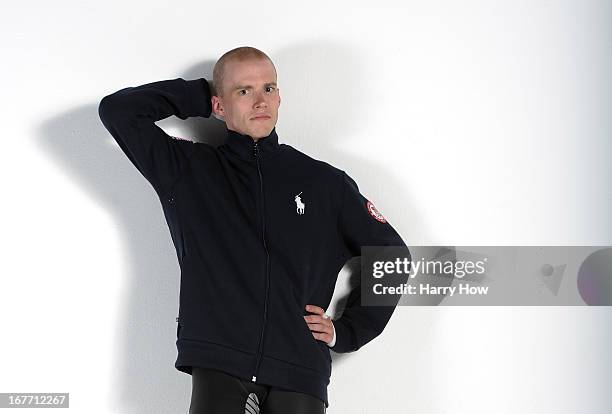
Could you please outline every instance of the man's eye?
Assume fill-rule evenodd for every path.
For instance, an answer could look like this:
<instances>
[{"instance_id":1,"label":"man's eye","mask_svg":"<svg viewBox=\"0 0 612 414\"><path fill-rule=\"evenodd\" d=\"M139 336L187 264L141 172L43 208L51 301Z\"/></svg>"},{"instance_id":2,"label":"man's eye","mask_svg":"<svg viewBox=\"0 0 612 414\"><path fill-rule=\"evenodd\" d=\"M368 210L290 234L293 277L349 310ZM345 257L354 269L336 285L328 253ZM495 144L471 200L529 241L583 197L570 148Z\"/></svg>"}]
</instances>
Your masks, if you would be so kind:
<instances>
[{"instance_id":1,"label":"man's eye","mask_svg":"<svg viewBox=\"0 0 612 414\"><path fill-rule=\"evenodd\" d=\"M268 89L273 90L276 88L269 86L271 87L267 87Z\"/></svg>"}]
</instances>

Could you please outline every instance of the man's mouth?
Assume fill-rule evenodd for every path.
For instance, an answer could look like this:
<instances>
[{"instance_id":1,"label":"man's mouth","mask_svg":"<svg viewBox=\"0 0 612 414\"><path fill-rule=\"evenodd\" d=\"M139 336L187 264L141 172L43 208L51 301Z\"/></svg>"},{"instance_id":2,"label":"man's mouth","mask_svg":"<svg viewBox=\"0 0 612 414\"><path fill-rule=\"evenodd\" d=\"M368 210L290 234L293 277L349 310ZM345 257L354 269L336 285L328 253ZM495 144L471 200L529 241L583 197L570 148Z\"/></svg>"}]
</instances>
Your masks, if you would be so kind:
<instances>
[{"instance_id":1,"label":"man's mouth","mask_svg":"<svg viewBox=\"0 0 612 414\"><path fill-rule=\"evenodd\" d=\"M251 118L253 120L263 120L270 119L271 117L267 115L261 115Z\"/></svg>"}]
</instances>

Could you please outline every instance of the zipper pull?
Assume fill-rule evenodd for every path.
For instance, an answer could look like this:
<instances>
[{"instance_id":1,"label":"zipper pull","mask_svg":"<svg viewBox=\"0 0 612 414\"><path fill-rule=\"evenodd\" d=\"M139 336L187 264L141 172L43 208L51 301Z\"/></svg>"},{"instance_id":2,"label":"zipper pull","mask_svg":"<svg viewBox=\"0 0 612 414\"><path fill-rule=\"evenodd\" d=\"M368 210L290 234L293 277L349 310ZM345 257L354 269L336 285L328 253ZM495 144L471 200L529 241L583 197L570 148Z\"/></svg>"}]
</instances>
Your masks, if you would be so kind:
<instances>
[{"instance_id":1,"label":"zipper pull","mask_svg":"<svg viewBox=\"0 0 612 414\"><path fill-rule=\"evenodd\" d=\"M253 376L252 378L252 382L256 382L256 376Z\"/></svg>"},{"instance_id":2,"label":"zipper pull","mask_svg":"<svg viewBox=\"0 0 612 414\"><path fill-rule=\"evenodd\" d=\"M259 156L259 151L258 142L254 142L254 156L257 157Z\"/></svg>"}]
</instances>

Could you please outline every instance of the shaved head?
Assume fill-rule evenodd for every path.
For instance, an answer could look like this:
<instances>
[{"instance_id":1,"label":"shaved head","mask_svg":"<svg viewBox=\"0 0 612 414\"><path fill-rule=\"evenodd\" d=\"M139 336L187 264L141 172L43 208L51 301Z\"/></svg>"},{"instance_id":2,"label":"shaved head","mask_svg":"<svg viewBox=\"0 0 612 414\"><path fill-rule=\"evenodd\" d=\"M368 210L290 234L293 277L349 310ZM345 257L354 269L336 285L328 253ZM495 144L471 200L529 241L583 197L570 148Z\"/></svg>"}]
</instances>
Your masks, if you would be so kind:
<instances>
[{"instance_id":1,"label":"shaved head","mask_svg":"<svg viewBox=\"0 0 612 414\"><path fill-rule=\"evenodd\" d=\"M258 49L252 47L242 46L231 50L222 55L217 61L213 70L213 84L214 94L218 96L223 97L226 91L224 89L224 80L227 66L231 63L239 63L252 60L268 60L274 69L275 74L276 70L272 61L265 53Z\"/></svg>"}]
</instances>

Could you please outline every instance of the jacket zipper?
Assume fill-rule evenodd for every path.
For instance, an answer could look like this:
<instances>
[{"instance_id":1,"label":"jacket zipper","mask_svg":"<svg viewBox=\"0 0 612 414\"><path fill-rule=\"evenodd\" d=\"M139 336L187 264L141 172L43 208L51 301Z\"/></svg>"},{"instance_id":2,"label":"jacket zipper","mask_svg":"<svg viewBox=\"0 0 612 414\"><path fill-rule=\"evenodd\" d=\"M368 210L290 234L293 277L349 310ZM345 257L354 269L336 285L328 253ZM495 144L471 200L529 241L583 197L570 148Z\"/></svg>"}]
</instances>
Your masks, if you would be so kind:
<instances>
[{"instance_id":1,"label":"jacket zipper","mask_svg":"<svg viewBox=\"0 0 612 414\"><path fill-rule=\"evenodd\" d=\"M259 341L256 365L255 366L254 373L252 377L252 382L256 382L258 371L262 356L263 339L267 320L268 293L269 289L269 254L265 239L265 213L264 204L263 181L259 160L259 149L258 142L255 140L253 148L253 154L256 160L260 183L260 192L262 203L262 239L265 251L266 251L266 287L264 307L264 313L262 327Z\"/></svg>"}]
</instances>

